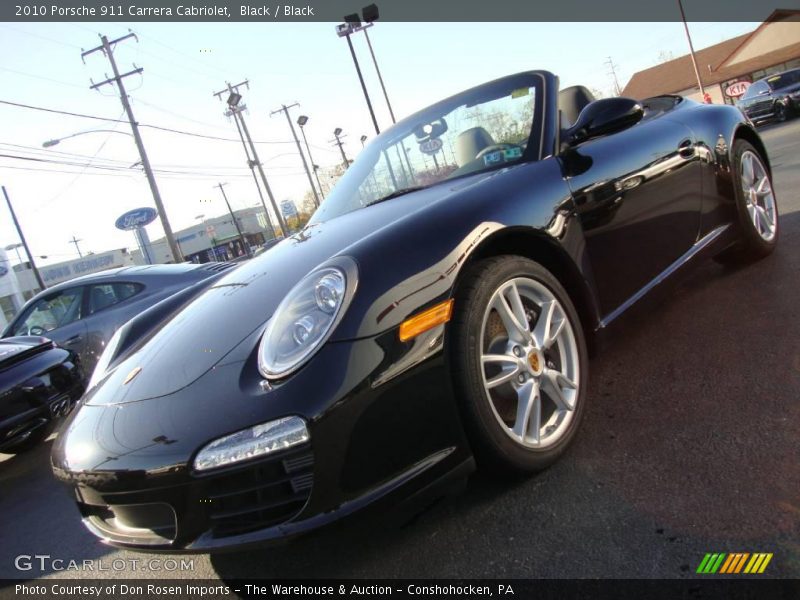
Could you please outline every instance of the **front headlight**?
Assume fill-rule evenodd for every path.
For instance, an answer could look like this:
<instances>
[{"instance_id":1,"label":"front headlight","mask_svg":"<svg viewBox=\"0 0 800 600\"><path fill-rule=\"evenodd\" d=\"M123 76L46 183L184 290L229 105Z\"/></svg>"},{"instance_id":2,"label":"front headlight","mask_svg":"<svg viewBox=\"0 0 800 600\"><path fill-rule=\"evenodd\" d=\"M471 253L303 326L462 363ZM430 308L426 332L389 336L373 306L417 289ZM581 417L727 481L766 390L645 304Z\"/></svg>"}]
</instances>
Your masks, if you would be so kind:
<instances>
[{"instance_id":1,"label":"front headlight","mask_svg":"<svg viewBox=\"0 0 800 600\"><path fill-rule=\"evenodd\" d=\"M278 379L286 376L304 364L328 338L346 310L355 290L357 275L356 265L352 259L341 257L329 264L314 271L305 277L290 291L272 316L259 345L258 356L259 370L265 378Z\"/></svg>"},{"instance_id":2,"label":"front headlight","mask_svg":"<svg viewBox=\"0 0 800 600\"><path fill-rule=\"evenodd\" d=\"M225 466L268 454L300 444L309 440L309 434L304 420L298 416L293 416L254 426L223 437L213 441L203 447L194 459L194 470L202 471Z\"/></svg>"}]
</instances>

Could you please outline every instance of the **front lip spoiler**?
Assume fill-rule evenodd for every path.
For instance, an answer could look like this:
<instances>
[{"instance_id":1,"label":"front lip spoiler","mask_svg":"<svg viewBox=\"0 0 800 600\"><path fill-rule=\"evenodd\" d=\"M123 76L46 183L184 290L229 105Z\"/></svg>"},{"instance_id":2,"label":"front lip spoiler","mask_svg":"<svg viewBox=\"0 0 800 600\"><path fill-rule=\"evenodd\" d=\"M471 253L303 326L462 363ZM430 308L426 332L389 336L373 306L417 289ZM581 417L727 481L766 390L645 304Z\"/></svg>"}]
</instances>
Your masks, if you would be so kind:
<instances>
[{"instance_id":1,"label":"front lip spoiler","mask_svg":"<svg viewBox=\"0 0 800 600\"><path fill-rule=\"evenodd\" d=\"M104 543L115 547L146 552L174 554L205 553L216 551L240 549L244 547L284 541L336 521L356 512L388 495L443 461L455 451L457 447L448 447L432 454L398 475L366 493L341 505L333 510L315 515L307 519L290 522L241 535L215 538L209 533L204 534L186 546L180 546L172 542L160 544L155 540L151 543L126 543L109 537L107 533L99 529L87 518L82 519L85 526Z\"/></svg>"}]
</instances>

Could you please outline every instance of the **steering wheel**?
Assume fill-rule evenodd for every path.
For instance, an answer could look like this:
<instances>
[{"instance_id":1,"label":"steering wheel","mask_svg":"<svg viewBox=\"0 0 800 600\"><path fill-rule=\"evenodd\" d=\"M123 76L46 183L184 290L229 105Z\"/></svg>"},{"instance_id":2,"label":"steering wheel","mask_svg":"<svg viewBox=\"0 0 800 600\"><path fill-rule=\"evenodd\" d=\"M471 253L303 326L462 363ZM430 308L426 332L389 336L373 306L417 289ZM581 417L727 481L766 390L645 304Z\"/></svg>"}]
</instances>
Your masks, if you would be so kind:
<instances>
[{"instance_id":1,"label":"steering wheel","mask_svg":"<svg viewBox=\"0 0 800 600\"><path fill-rule=\"evenodd\" d=\"M516 144L508 143L499 143L488 146L482 150L477 154L475 158L478 159L482 158L489 153L501 150L505 151L510 149L517 148L521 149L522 147Z\"/></svg>"},{"instance_id":2,"label":"steering wheel","mask_svg":"<svg viewBox=\"0 0 800 600\"><path fill-rule=\"evenodd\" d=\"M30 327L28 331L28 335L41 336L42 336L47 332L44 328L40 326L35 325Z\"/></svg>"}]
</instances>

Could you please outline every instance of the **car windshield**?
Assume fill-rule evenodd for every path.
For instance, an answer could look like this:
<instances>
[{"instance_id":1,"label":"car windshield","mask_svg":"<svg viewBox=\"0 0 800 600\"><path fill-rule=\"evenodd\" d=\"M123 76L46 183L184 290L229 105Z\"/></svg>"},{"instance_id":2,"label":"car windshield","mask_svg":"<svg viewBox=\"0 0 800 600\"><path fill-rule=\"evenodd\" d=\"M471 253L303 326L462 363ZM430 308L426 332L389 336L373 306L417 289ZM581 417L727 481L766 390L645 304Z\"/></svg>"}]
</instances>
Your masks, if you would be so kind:
<instances>
[{"instance_id":1,"label":"car windshield","mask_svg":"<svg viewBox=\"0 0 800 600\"><path fill-rule=\"evenodd\" d=\"M768 78L767 81L772 90L779 89L795 84L800 83L800 70L795 71L790 71Z\"/></svg>"},{"instance_id":2,"label":"car windshield","mask_svg":"<svg viewBox=\"0 0 800 600\"><path fill-rule=\"evenodd\" d=\"M313 216L310 223L319 223L358 209L454 178L509 165L528 158L525 151L530 141L539 139L540 131L533 131L534 112L541 97L541 77L530 72L511 76L482 85L442 101L403 120L380 135L363 150Z\"/></svg>"}]
</instances>

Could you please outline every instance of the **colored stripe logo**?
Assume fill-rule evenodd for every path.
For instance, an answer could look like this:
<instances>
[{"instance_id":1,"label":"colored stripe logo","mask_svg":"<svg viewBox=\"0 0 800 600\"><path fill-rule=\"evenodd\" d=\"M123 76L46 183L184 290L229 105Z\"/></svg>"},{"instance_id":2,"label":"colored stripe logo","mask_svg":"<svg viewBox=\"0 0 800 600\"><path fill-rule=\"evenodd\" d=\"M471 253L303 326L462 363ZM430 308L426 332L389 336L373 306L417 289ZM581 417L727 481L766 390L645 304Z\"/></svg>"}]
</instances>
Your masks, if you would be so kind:
<instances>
[{"instance_id":1,"label":"colored stripe logo","mask_svg":"<svg viewBox=\"0 0 800 600\"><path fill-rule=\"evenodd\" d=\"M763 573L773 557L773 553L744 553L706 553L696 571L699 574L759 574Z\"/></svg>"}]
</instances>

